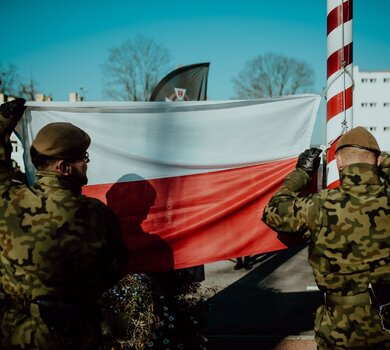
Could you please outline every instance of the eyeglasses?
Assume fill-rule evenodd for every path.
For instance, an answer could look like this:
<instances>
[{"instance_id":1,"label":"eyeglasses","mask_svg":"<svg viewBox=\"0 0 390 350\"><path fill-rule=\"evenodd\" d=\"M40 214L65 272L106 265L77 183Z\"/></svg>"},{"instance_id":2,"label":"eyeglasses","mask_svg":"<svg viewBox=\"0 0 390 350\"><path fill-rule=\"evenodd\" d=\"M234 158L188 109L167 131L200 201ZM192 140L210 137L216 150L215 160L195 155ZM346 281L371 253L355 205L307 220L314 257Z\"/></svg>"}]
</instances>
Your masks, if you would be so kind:
<instances>
[{"instance_id":1,"label":"eyeglasses","mask_svg":"<svg viewBox=\"0 0 390 350\"><path fill-rule=\"evenodd\" d=\"M71 159L69 160L72 161L76 162L78 161L83 160L87 163L91 162L90 161L89 154L88 152L85 152L85 156L83 157L82 157Z\"/></svg>"},{"instance_id":2,"label":"eyeglasses","mask_svg":"<svg viewBox=\"0 0 390 350\"><path fill-rule=\"evenodd\" d=\"M82 157L72 158L62 158L52 157L46 156L47 159L58 160L63 160L69 162L77 162L82 160L86 162L84 163L88 163L90 162L89 153L87 152L84 153L86 154Z\"/></svg>"},{"instance_id":3,"label":"eyeglasses","mask_svg":"<svg viewBox=\"0 0 390 350\"><path fill-rule=\"evenodd\" d=\"M90 161L89 154L90 153L86 152L84 157L80 158L82 159L87 163L91 162Z\"/></svg>"}]
</instances>

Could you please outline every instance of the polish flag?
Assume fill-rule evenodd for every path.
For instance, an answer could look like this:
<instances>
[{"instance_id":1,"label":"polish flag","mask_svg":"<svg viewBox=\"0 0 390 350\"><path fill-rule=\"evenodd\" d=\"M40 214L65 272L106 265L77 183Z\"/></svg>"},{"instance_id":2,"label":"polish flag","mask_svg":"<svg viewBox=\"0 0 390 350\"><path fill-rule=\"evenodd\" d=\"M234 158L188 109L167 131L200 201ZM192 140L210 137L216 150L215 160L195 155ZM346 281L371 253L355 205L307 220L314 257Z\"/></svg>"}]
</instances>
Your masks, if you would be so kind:
<instances>
[{"instance_id":1,"label":"polish flag","mask_svg":"<svg viewBox=\"0 0 390 350\"><path fill-rule=\"evenodd\" d=\"M91 137L92 141L89 151L91 161L88 165L89 184L82 189L85 195L98 198L112 208L121 221L123 235L130 253L127 272L143 272L160 271L194 266L220 260L284 249L288 243L265 225L260 219L264 207L285 177L295 166L297 155L309 146L320 99L319 95L295 95L286 97L255 100L223 101L157 102L28 102L26 112L19 126L19 135L26 150L39 130L48 123L62 121L73 123L87 132ZM33 179L34 169L26 157L26 167L29 177Z\"/></svg>"}]
</instances>

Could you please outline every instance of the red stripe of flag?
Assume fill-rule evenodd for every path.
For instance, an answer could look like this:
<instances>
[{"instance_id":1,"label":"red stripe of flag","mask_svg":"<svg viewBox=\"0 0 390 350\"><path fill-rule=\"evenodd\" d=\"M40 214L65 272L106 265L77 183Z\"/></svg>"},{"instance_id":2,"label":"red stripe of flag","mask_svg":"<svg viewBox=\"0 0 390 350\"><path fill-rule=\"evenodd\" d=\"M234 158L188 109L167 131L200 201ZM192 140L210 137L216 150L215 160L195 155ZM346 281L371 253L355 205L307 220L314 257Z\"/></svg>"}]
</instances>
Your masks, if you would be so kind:
<instances>
[{"instance_id":1,"label":"red stripe of flag","mask_svg":"<svg viewBox=\"0 0 390 350\"><path fill-rule=\"evenodd\" d=\"M83 190L84 194L98 198L106 202L120 218L124 237L130 256L126 272L143 272L158 271L189 267L220 260L284 249L287 243L261 221L262 211L272 195L280 186L285 177L295 166L295 158L252 166L207 173L167 178L87 186Z\"/></svg>"}]
</instances>

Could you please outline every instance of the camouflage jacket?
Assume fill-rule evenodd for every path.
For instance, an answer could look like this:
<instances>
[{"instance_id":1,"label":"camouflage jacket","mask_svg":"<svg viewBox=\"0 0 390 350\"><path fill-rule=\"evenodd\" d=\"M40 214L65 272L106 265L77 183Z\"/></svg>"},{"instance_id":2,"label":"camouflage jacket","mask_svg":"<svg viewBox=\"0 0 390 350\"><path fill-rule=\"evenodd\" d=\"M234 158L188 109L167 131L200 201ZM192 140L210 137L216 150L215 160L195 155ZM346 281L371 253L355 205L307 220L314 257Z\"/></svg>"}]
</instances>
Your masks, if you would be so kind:
<instances>
[{"instance_id":1,"label":"camouflage jacket","mask_svg":"<svg viewBox=\"0 0 390 350\"><path fill-rule=\"evenodd\" d=\"M367 164L354 164L344 168L340 175L340 186L335 189L325 189L318 193L300 197L301 192L310 179L306 172L298 168L288 175L281 187L274 195L264 210L262 220L274 230L286 233L305 236L310 240L309 249L309 262L313 270L317 284L321 290L341 295L352 295L365 291L369 283L380 282L390 283L390 156L383 152L383 161L380 168Z\"/></svg>"},{"instance_id":2,"label":"camouflage jacket","mask_svg":"<svg viewBox=\"0 0 390 350\"><path fill-rule=\"evenodd\" d=\"M37 172L37 182L32 186L14 184L10 178L8 162L0 162L0 282L6 294L13 298L31 299L44 295L62 298L75 297L94 297L104 289L116 282L121 268L125 260L126 252L121 236L118 220L111 210L99 200L82 196L80 188L69 179L54 172Z\"/></svg>"}]
</instances>

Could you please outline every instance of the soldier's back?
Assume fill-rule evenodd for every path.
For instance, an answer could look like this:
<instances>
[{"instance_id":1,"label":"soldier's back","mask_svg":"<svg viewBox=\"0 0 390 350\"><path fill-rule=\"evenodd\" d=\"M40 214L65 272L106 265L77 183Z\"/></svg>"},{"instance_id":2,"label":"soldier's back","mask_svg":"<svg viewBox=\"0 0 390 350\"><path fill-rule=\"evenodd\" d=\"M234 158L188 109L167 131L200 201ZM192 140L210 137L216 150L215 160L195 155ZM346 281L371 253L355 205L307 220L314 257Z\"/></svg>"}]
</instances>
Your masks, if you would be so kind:
<instances>
[{"instance_id":1,"label":"soldier's back","mask_svg":"<svg viewBox=\"0 0 390 350\"><path fill-rule=\"evenodd\" d=\"M42 310L37 301L56 301L50 307L54 310L61 306L58 317L63 318L64 305L73 311L73 305L66 304L69 300L80 308L92 302L107 284L108 271L103 270L112 264L108 256L105 261L102 256L108 255L105 246L110 239L110 234L114 240L118 230L116 218L104 204L97 200L83 196L68 183L57 176L46 174L34 186L16 185L2 186L0 218L0 245L1 253L0 280L8 299L1 313L1 335L0 348L14 346L26 347L32 349L87 348L98 339L98 317L92 311L90 317L81 314L60 327L72 327L68 333L70 337L67 342L63 342L63 333L60 338L55 329L48 325L48 321L42 316Z\"/></svg>"}]
</instances>

